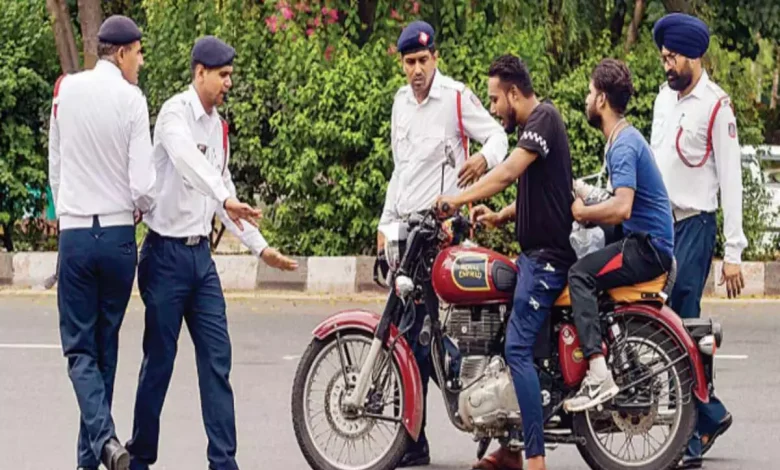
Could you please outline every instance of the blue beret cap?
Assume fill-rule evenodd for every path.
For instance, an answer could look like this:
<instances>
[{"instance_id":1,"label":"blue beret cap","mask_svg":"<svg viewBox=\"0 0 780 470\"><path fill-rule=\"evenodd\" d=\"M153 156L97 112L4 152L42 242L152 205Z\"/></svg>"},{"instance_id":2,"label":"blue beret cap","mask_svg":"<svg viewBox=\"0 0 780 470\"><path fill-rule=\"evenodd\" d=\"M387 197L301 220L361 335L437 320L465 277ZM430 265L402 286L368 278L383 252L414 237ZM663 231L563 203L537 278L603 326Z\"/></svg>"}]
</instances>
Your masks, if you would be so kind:
<instances>
[{"instance_id":1,"label":"blue beret cap","mask_svg":"<svg viewBox=\"0 0 780 470\"><path fill-rule=\"evenodd\" d=\"M192 50L192 62L201 64L208 68L216 68L232 64L234 58L236 54L235 49L223 41L213 36L205 36L197 40Z\"/></svg>"},{"instance_id":2,"label":"blue beret cap","mask_svg":"<svg viewBox=\"0 0 780 470\"><path fill-rule=\"evenodd\" d=\"M410 53L423 49L432 49L434 45L434 30L431 25L423 21L414 21L405 27L398 39L397 44L397 50L402 54Z\"/></svg>"},{"instance_id":3,"label":"blue beret cap","mask_svg":"<svg viewBox=\"0 0 780 470\"><path fill-rule=\"evenodd\" d=\"M692 59L700 58L708 49L710 37L707 25L701 20L693 16L681 13L672 13L663 17L654 25L653 32L654 41L659 49L665 47L671 51Z\"/></svg>"},{"instance_id":4,"label":"blue beret cap","mask_svg":"<svg viewBox=\"0 0 780 470\"><path fill-rule=\"evenodd\" d=\"M142 34L134 21L126 16L120 15L113 15L105 20L102 24L98 32L98 38L100 42L118 45L123 45L130 44L141 39Z\"/></svg>"}]
</instances>

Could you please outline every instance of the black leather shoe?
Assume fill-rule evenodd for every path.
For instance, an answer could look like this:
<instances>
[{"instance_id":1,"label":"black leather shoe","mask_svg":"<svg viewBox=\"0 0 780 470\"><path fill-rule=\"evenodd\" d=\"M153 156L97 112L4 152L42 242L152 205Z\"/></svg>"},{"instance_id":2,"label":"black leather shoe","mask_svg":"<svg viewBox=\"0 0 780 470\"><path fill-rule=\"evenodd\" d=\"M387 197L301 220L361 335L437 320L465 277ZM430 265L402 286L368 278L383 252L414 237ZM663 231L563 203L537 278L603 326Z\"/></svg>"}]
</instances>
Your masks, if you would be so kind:
<instances>
[{"instance_id":1,"label":"black leather shoe","mask_svg":"<svg viewBox=\"0 0 780 470\"><path fill-rule=\"evenodd\" d=\"M103 447L102 456L102 462L108 470L129 470L130 455L126 449L114 438L110 438Z\"/></svg>"},{"instance_id":2,"label":"black leather shoe","mask_svg":"<svg viewBox=\"0 0 780 470\"><path fill-rule=\"evenodd\" d=\"M406 467L426 466L430 464L430 458L428 445L426 443L421 449L408 450L399 463L399 468Z\"/></svg>"}]
</instances>

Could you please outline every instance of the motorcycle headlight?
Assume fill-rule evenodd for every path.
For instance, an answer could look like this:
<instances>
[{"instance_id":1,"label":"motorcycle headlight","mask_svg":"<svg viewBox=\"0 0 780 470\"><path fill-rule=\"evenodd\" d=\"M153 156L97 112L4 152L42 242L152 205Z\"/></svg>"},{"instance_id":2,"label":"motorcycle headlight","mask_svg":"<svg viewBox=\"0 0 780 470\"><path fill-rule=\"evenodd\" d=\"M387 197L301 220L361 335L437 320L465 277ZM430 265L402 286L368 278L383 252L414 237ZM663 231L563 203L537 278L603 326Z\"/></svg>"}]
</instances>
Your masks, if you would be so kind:
<instances>
[{"instance_id":1,"label":"motorcycle headlight","mask_svg":"<svg viewBox=\"0 0 780 470\"><path fill-rule=\"evenodd\" d=\"M406 228L404 224L400 223L392 223L384 226L380 226L380 229L383 233L385 237L384 246L385 257L390 270L395 272L400 266L401 260L405 250L406 238Z\"/></svg>"}]
</instances>

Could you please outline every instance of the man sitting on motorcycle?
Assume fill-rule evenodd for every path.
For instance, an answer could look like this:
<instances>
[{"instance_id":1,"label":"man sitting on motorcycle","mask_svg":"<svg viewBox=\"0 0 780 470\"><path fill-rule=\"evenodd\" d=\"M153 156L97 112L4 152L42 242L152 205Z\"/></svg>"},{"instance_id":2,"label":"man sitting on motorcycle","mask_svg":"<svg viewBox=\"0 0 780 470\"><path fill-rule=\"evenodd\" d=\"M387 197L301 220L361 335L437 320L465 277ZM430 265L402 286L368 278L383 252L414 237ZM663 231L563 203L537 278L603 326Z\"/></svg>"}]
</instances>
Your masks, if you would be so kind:
<instances>
[{"instance_id":1,"label":"man sitting on motorcycle","mask_svg":"<svg viewBox=\"0 0 780 470\"><path fill-rule=\"evenodd\" d=\"M514 307L507 326L504 355L510 368L521 412L526 455L530 470L541 470L545 468L542 400L538 376L533 363L533 349L536 339L556 300L565 287L568 269L577 258L568 239L573 221L570 208L573 200L571 159L565 125L557 109L548 100L540 101L535 95L530 75L524 63L517 57L506 55L496 60L490 67L488 87L492 113L500 116L506 132L513 132L519 126L517 146L505 161L460 195L438 198L436 206L440 215L452 215L464 204L489 198L517 181L517 201L495 214L483 206L474 209L472 216L489 226L498 225L512 220L516 220L516 236L523 250L517 260L518 278L514 299ZM503 447L476 464L475 469L496 470L522 469L522 456Z\"/></svg>"},{"instance_id":2,"label":"man sitting on motorcycle","mask_svg":"<svg viewBox=\"0 0 780 470\"><path fill-rule=\"evenodd\" d=\"M640 132L625 120L624 113L634 91L629 70L623 62L605 58L592 72L586 104L586 113L589 124L601 130L607 138L605 156L610 182L615 194L605 201L587 207L579 196L572 206L573 217L580 223L621 225L625 238L579 259L569 270L569 282L574 320L582 346L582 352L589 361L589 370L577 394L565 402L564 409L570 412L579 412L589 409L614 397L619 392L602 352L602 339L597 301L598 292L605 290L652 280L670 270L673 257L673 222L670 204L666 189L648 144Z\"/></svg>"}]
</instances>

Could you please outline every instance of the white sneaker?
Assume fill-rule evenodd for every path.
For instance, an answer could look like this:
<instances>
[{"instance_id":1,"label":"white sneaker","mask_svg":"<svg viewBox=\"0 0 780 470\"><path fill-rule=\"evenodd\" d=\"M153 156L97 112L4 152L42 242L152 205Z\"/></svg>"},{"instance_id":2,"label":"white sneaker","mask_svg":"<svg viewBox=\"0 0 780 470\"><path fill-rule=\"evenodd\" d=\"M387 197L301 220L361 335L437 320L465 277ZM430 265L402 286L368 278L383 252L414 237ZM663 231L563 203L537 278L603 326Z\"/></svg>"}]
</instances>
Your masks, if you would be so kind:
<instances>
[{"instance_id":1,"label":"white sneaker","mask_svg":"<svg viewBox=\"0 0 780 470\"><path fill-rule=\"evenodd\" d=\"M576 395L564 402L564 409L571 413L584 411L592 408L611 399L618 394L619 389L614 380L611 373L603 380L596 379L589 371L583 381L580 389Z\"/></svg>"}]
</instances>

